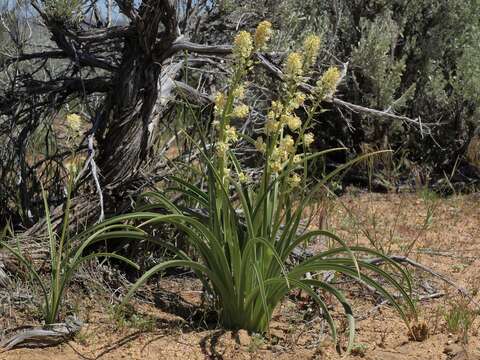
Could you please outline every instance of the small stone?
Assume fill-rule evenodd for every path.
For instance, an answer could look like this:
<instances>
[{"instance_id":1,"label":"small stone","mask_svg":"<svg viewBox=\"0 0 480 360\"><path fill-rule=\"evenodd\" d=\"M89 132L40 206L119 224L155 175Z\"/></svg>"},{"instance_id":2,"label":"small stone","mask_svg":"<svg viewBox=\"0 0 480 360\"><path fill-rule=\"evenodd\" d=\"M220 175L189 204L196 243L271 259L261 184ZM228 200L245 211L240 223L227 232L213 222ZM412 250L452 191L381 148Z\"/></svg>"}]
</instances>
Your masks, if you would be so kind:
<instances>
[{"instance_id":1,"label":"small stone","mask_svg":"<svg viewBox=\"0 0 480 360\"><path fill-rule=\"evenodd\" d=\"M276 338L280 340L285 340L286 337L284 331L279 329L271 329L270 332L270 336L274 338Z\"/></svg>"},{"instance_id":2,"label":"small stone","mask_svg":"<svg viewBox=\"0 0 480 360\"><path fill-rule=\"evenodd\" d=\"M457 344L450 344L446 346L443 352L445 354L452 354L454 355L463 351L463 347Z\"/></svg>"},{"instance_id":3,"label":"small stone","mask_svg":"<svg viewBox=\"0 0 480 360\"><path fill-rule=\"evenodd\" d=\"M242 329L237 332L237 342L242 346L249 346L251 342L251 338L247 331Z\"/></svg>"},{"instance_id":4,"label":"small stone","mask_svg":"<svg viewBox=\"0 0 480 360\"><path fill-rule=\"evenodd\" d=\"M273 353L282 352L283 349L282 346L278 345L273 345L272 347L271 345L271 350Z\"/></svg>"}]
</instances>

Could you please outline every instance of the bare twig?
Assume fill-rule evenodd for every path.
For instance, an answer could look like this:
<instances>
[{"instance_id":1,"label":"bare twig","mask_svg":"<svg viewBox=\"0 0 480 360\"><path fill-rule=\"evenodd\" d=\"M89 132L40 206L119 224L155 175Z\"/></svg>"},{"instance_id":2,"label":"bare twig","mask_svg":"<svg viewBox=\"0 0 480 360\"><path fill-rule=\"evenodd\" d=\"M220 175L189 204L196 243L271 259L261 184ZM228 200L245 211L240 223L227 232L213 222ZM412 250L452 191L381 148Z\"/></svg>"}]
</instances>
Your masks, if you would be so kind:
<instances>
[{"instance_id":1,"label":"bare twig","mask_svg":"<svg viewBox=\"0 0 480 360\"><path fill-rule=\"evenodd\" d=\"M421 130L422 134L425 132L430 135L430 130L427 124L423 124L420 118L412 119L405 116L396 115L390 112L369 108L351 103L332 96L329 100L334 104L350 110L351 111L359 112L382 118L387 118L401 121L416 125ZM257 54L257 57L261 65L270 73L280 80L284 80L284 75L282 71L262 54ZM313 86L306 84L302 84L300 87L305 91L309 93L313 91ZM349 63L345 63L342 68L342 72L339 82L346 76L346 70Z\"/></svg>"},{"instance_id":2,"label":"bare twig","mask_svg":"<svg viewBox=\"0 0 480 360\"><path fill-rule=\"evenodd\" d=\"M364 320L368 318L381 308L381 307L386 305L390 302L387 300L383 300L378 304L365 313L359 316L355 317L356 321ZM421 301L434 299L439 298L445 296L445 292L437 292L433 294L431 294L421 295L416 298L417 301Z\"/></svg>"},{"instance_id":3,"label":"bare twig","mask_svg":"<svg viewBox=\"0 0 480 360\"><path fill-rule=\"evenodd\" d=\"M454 281L442 274L430 268L411 259L407 257L401 256L390 256L389 258L394 261L400 263L405 263L422 270L440 279L448 284L457 290L461 294L467 298L478 307L480 307L480 304L478 304L468 290L465 289L457 285ZM386 259L380 258L376 258L367 260L367 262L374 265L378 265L384 263Z\"/></svg>"},{"instance_id":4,"label":"bare twig","mask_svg":"<svg viewBox=\"0 0 480 360\"><path fill-rule=\"evenodd\" d=\"M332 103L343 107L355 112L359 112L368 114L377 117L385 118L389 118L394 120L398 120L416 125L420 130L423 136L424 131L425 133L430 134L429 128L426 126L429 124L423 124L420 117L414 119L404 116L396 115L391 112L373 109L358 105L347 102L338 98L332 97Z\"/></svg>"},{"instance_id":5,"label":"bare twig","mask_svg":"<svg viewBox=\"0 0 480 360\"><path fill-rule=\"evenodd\" d=\"M404 116L396 115L389 111L373 109L351 103L332 96L329 100L334 104L350 110L351 111L363 113L377 117L401 121L413 124L419 128L423 137L424 132L430 134L428 124L423 124L419 117L414 119ZM196 44L183 39L179 39L172 44L169 56L174 53L181 51L188 51L203 54L208 54L227 55L231 53L233 47L225 45L214 45L216 46ZM260 65L264 67L268 72L283 81L284 77L283 72L264 55L258 52L256 55ZM340 83L347 74L348 63L344 63L342 67L342 72L339 81ZM307 84L302 84L300 87L307 92L312 92L313 87Z\"/></svg>"},{"instance_id":6,"label":"bare twig","mask_svg":"<svg viewBox=\"0 0 480 360\"><path fill-rule=\"evenodd\" d=\"M103 221L105 216L104 213L104 204L103 195L98 176L98 170L97 166L95 162L95 151L93 143L94 141L94 135L93 133L88 136L88 145L89 157L85 163L84 167L80 173L77 176L75 180L75 184L85 173L89 166L90 167L92 176L94 180L95 185L99 197L100 207L100 213L98 221L99 222Z\"/></svg>"}]
</instances>

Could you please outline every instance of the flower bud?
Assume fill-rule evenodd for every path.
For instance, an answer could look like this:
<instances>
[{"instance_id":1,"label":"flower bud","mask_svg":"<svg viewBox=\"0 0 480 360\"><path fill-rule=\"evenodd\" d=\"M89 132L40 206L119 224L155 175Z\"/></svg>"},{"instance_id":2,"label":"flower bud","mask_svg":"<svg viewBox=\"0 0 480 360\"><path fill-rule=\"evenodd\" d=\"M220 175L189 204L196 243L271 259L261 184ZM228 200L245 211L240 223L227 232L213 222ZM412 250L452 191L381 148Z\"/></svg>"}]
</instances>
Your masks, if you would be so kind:
<instances>
[{"instance_id":1,"label":"flower bud","mask_svg":"<svg viewBox=\"0 0 480 360\"><path fill-rule=\"evenodd\" d=\"M286 75L291 78L295 78L302 75L303 71L303 59L301 54L297 52L293 52L288 55L286 62L284 66L284 70Z\"/></svg>"},{"instance_id":2,"label":"flower bud","mask_svg":"<svg viewBox=\"0 0 480 360\"><path fill-rule=\"evenodd\" d=\"M255 49L260 50L264 48L269 40L272 34L272 24L268 21L263 21L258 24L258 25L255 32Z\"/></svg>"},{"instance_id":3,"label":"flower bud","mask_svg":"<svg viewBox=\"0 0 480 360\"><path fill-rule=\"evenodd\" d=\"M309 147L314 141L315 139L313 133L306 133L304 136L304 142L305 146Z\"/></svg>"},{"instance_id":4,"label":"flower bud","mask_svg":"<svg viewBox=\"0 0 480 360\"><path fill-rule=\"evenodd\" d=\"M250 57L253 49L253 42L250 33L245 31L241 31L235 36L234 43L233 54L236 59L241 61L245 60Z\"/></svg>"},{"instance_id":5,"label":"flower bud","mask_svg":"<svg viewBox=\"0 0 480 360\"><path fill-rule=\"evenodd\" d=\"M320 48L321 40L319 36L315 35L310 35L305 38L305 39L303 43L304 59L304 68L307 69L311 66L314 65L317 59Z\"/></svg>"}]
</instances>

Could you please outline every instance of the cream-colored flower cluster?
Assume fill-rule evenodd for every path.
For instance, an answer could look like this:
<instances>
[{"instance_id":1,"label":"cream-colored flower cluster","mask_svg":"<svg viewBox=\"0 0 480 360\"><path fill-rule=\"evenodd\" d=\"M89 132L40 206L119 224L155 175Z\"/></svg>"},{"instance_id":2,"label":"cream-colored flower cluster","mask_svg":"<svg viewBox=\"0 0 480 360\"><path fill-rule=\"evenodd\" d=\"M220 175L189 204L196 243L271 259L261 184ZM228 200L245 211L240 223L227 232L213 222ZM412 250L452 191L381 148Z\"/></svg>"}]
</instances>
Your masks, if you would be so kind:
<instances>
[{"instance_id":1,"label":"cream-colored flower cluster","mask_svg":"<svg viewBox=\"0 0 480 360\"><path fill-rule=\"evenodd\" d=\"M317 82L314 92L314 96L315 96L322 100L333 95L335 92L341 77L341 74L337 67L330 67Z\"/></svg>"},{"instance_id":2,"label":"cream-colored flower cluster","mask_svg":"<svg viewBox=\"0 0 480 360\"><path fill-rule=\"evenodd\" d=\"M238 61L246 61L250 56L253 50L253 41L250 33L246 31L240 31L236 36L234 40L233 54L235 59Z\"/></svg>"},{"instance_id":3,"label":"cream-colored flower cluster","mask_svg":"<svg viewBox=\"0 0 480 360\"><path fill-rule=\"evenodd\" d=\"M304 67L306 71L313 65L314 65L317 59L321 44L321 40L319 36L314 35L310 35L305 38L303 43L304 55Z\"/></svg>"},{"instance_id":4,"label":"cream-colored flower cluster","mask_svg":"<svg viewBox=\"0 0 480 360\"><path fill-rule=\"evenodd\" d=\"M80 130L81 126L82 119L81 119L80 115L73 113L74 114L69 114L66 116L67 124L67 125L72 131L77 132Z\"/></svg>"},{"instance_id":5,"label":"cream-colored flower cluster","mask_svg":"<svg viewBox=\"0 0 480 360\"><path fill-rule=\"evenodd\" d=\"M214 123L218 134L218 140L216 146L216 151L218 158L218 164L222 178L225 182L230 175L230 171L228 165L229 159L227 155L232 144L238 141L239 137L236 130L229 122L233 119L242 119L247 118L250 112L249 106L242 102L245 96L246 90L245 84L242 83L242 79L252 64L251 58L253 51L261 50L265 47L272 34L271 24L267 21L262 21L257 27L254 37L247 31L241 31L236 35L232 52L235 63L232 80L227 92L219 92L215 97L215 105L214 109L215 117ZM241 182L248 182L248 176L242 173L238 177Z\"/></svg>"},{"instance_id":6,"label":"cream-colored flower cluster","mask_svg":"<svg viewBox=\"0 0 480 360\"><path fill-rule=\"evenodd\" d=\"M256 149L265 155L269 170L274 176L287 167L300 165L305 157L304 153L315 141L314 133L306 132L309 126L308 121L304 124L302 120L296 113L299 108L303 106L307 97L300 89L300 84L309 73L312 66L316 63L322 39L314 35L310 35L305 38L302 49L288 54L283 65L286 83L285 88L285 94L278 100L272 101L270 109L267 113L265 124L265 136L258 137L255 143ZM335 90L338 79L334 68L326 72L319 81L314 94L309 96L310 101L318 105L320 101L312 101L312 97L317 96L320 90L327 94ZM301 182L301 177L293 171L287 179L287 184L291 187L297 187ZM300 148L301 152L297 153Z\"/></svg>"},{"instance_id":7,"label":"cream-colored flower cluster","mask_svg":"<svg viewBox=\"0 0 480 360\"><path fill-rule=\"evenodd\" d=\"M242 119L246 118L248 115L250 110L248 106L249 105L242 104L240 104L235 106L231 114L232 117Z\"/></svg>"},{"instance_id":8,"label":"cream-colored flower cluster","mask_svg":"<svg viewBox=\"0 0 480 360\"><path fill-rule=\"evenodd\" d=\"M223 93L218 93L215 97L215 106L214 108L217 118L214 123L217 129L220 133L220 139L216 146L217 152L219 155L224 157L229 149L231 143L238 141L238 135L236 130L233 126L229 125L229 120L232 118L242 119L248 116L250 110L249 109L248 105L241 103L229 108L228 103L228 97ZM245 90L243 86L240 86L232 91L232 95L234 103L238 99L242 99Z\"/></svg>"},{"instance_id":9,"label":"cream-colored flower cluster","mask_svg":"<svg viewBox=\"0 0 480 360\"><path fill-rule=\"evenodd\" d=\"M264 48L270 39L272 35L272 24L268 21L263 21L258 24L258 25L255 32L255 48L256 50L260 50Z\"/></svg>"},{"instance_id":10,"label":"cream-colored flower cluster","mask_svg":"<svg viewBox=\"0 0 480 360\"><path fill-rule=\"evenodd\" d=\"M226 97L224 93L220 92L218 92L215 97L214 102L214 110L217 115L222 115L224 111L226 103Z\"/></svg>"},{"instance_id":11,"label":"cream-colored flower cluster","mask_svg":"<svg viewBox=\"0 0 480 360\"><path fill-rule=\"evenodd\" d=\"M340 72L335 68L328 69L317 82L313 92L307 96L301 89L300 84L310 76L311 71L317 60L321 44L321 38L315 35L309 35L304 39L302 50L292 52L287 55L283 65L283 70L285 77L285 84L283 94L276 100L272 101L265 120L264 135L258 137L255 141L255 149L265 157L266 165L264 176L277 178L283 170L290 172L283 183L292 188L299 186L303 178L293 170L300 169L307 155L308 149L316 141L313 133L308 131L312 118L323 99L334 93L340 79ZM254 51L264 49L272 34L272 25L267 21L262 21L258 26L253 37L250 33L243 31L239 32L234 41L233 54L235 65L231 82L227 91L218 93L215 98L215 122L218 133L218 141L216 145L218 168L224 180L230 176L228 151L231 145L238 140L239 136L234 128L229 122L233 119L242 119L247 117L250 111L249 107L242 102L246 91L242 79L251 67L252 62L251 58ZM237 177L239 182L243 183L251 181L245 173L237 169ZM298 111L303 106L303 113L308 115L302 120ZM308 106L304 107L307 97L309 102Z\"/></svg>"},{"instance_id":12,"label":"cream-colored flower cluster","mask_svg":"<svg viewBox=\"0 0 480 360\"><path fill-rule=\"evenodd\" d=\"M229 124L229 120L232 118L242 119L248 116L249 112L249 107L244 104L235 105L232 110L228 108L227 97L222 93L218 93L215 99L215 113L218 118L215 120L214 124L220 134L219 139L216 145L217 154L224 158L229 149L231 144L238 141L238 134L235 128Z\"/></svg>"},{"instance_id":13,"label":"cream-colored flower cluster","mask_svg":"<svg viewBox=\"0 0 480 360\"><path fill-rule=\"evenodd\" d=\"M290 79L294 80L294 81L299 77L303 75L303 57L301 53L297 52L291 52L287 57L284 67L284 71L286 76Z\"/></svg>"}]
</instances>

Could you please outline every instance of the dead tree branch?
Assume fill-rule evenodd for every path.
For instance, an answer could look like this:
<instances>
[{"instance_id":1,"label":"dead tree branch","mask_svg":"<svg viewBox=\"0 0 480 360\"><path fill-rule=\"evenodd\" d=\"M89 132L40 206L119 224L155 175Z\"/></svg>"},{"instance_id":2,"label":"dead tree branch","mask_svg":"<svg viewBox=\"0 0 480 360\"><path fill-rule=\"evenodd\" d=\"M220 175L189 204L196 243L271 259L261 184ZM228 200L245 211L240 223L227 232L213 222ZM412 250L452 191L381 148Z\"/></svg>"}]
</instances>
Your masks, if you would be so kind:
<instances>
[{"instance_id":1,"label":"dead tree branch","mask_svg":"<svg viewBox=\"0 0 480 360\"><path fill-rule=\"evenodd\" d=\"M443 281L451 286L456 289L459 293L467 298L478 307L480 308L480 304L478 304L472 295L465 289L457 285L456 282L434 270L407 257L403 256L390 256L389 258L394 261L400 263L405 263L410 265L430 274L435 277ZM379 265L385 262L385 259L381 258L371 259L366 261L369 263L375 265Z\"/></svg>"}]
</instances>

